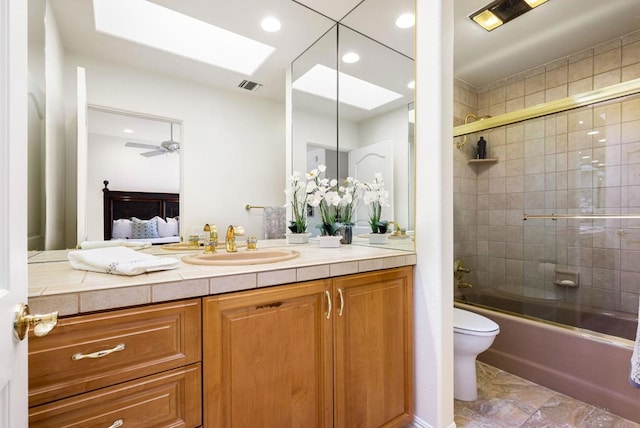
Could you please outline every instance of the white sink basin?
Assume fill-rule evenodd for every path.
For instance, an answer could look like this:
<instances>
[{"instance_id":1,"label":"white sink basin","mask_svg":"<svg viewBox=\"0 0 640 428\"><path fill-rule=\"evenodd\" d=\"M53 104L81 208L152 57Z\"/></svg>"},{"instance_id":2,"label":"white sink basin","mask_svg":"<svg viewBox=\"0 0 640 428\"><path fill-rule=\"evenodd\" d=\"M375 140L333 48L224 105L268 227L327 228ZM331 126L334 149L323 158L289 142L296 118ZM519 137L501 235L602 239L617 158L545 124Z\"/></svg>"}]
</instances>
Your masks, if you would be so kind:
<instances>
[{"instance_id":1,"label":"white sink basin","mask_svg":"<svg viewBox=\"0 0 640 428\"><path fill-rule=\"evenodd\" d=\"M203 254L183 256L182 260L186 263L201 265L247 265L271 263L289 260L299 256L299 252L285 249L264 249L264 250L229 252L222 251L212 254Z\"/></svg>"}]
</instances>

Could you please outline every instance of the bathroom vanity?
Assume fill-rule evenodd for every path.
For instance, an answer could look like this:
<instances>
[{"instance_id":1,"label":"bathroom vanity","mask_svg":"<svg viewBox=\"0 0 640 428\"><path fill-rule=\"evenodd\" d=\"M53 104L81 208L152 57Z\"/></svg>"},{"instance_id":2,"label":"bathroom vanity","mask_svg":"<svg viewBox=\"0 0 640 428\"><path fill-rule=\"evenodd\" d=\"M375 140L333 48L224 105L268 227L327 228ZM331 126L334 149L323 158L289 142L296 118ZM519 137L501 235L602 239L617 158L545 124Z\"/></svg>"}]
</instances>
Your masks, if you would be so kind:
<instances>
[{"instance_id":1,"label":"bathroom vanity","mask_svg":"<svg viewBox=\"0 0 640 428\"><path fill-rule=\"evenodd\" d=\"M334 249L320 249L317 244L295 246L300 255L297 259L268 264L247 266L206 266L181 264L179 269L132 277L123 277L72 270L65 261L30 264L30 304L33 314L61 310L58 326L45 337L29 336L30 394L30 426L89 426L280 427L284 426L317 427L402 427L411 421L413 410L413 271L415 252L350 245Z\"/></svg>"}]
</instances>

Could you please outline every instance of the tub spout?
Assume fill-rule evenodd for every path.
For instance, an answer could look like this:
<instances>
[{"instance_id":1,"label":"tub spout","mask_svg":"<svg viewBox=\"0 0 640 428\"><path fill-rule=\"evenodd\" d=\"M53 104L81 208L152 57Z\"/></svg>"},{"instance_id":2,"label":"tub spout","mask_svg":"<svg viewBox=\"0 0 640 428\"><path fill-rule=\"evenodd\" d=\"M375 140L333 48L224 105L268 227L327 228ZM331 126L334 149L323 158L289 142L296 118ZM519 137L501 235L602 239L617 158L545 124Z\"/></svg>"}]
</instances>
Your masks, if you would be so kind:
<instances>
[{"instance_id":1,"label":"tub spout","mask_svg":"<svg viewBox=\"0 0 640 428\"><path fill-rule=\"evenodd\" d=\"M462 281L457 281L456 285L457 285L458 288L473 288L473 285L470 283Z\"/></svg>"}]
</instances>

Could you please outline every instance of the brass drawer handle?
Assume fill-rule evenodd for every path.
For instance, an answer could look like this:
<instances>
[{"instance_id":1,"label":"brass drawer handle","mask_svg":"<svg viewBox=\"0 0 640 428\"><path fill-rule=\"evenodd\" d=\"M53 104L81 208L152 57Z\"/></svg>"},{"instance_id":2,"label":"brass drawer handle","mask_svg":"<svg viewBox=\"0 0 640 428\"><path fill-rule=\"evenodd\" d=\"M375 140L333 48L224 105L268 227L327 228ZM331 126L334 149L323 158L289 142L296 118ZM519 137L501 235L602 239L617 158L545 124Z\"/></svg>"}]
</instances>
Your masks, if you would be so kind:
<instances>
[{"instance_id":1,"label":"brass drawer handle","mask_svg":"<svg viewBox=\"0 0 640 428\"><path fill-rule=\"evenodd\" d=\"M86 358L101 358L110 354L114 352L121 351L125 349L125 344L119 344L111 349L98 351L90 354L86 354L78 353L72 355L72 360L77 361ZM122 425L111 425L118 427ZM115 422L121 421L123 423L121 419Z\"/></svg>"},{"instance_id":2,"label":"brass drawer handle","mask_svg":"<svg viewBox=\"0 0 640 428\"><path fill-rule=\"evenodd\" d=\"M124 422L123 419L119 419L115 421L114 420L113 424L108 427L109 428L118 428L124 426Z\"/></svg>"},{"instance_id":3,"label":"brass drawer handle","mask_svg":"<svg viewBox=\"0 0 640 428\"><path fill-rule=\"evenodd\" d=\"M338 288L338 293L340 300L340 307L337 315L341 317L343 315L344 305L344 299L342 289Z\"/></svg>"},{"instance_id":4,"label":"brass drawer handle","mask_svg":"<svg viewBox=\"0 0 640 428\"><path fill-rule=\"evenodd\" d=\"M325 290L325 295L327 302L327 310L325 313L326 319L330 319L331 315L332 307L331 297L329 291Z\"/></svg>"}]
</instances>

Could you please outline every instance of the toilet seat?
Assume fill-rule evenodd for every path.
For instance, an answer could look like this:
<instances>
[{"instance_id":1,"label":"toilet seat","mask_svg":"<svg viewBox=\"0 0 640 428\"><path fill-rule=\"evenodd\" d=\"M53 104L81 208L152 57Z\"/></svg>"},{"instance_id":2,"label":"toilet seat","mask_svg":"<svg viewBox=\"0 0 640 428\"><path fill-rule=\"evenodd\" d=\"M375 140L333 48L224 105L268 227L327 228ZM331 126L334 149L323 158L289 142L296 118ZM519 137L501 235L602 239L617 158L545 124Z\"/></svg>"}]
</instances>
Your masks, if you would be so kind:
<instances>
[{"instance_id":1,"label":"toilet seat","mask_svg":"<svg viewBox=\"0 0 640 428\"><path fill-rule=\"evenodd\" d=\"M481 315L454 307L454 318L453 316L454 333L466 334L476 336L496 336L499 332L499 328L498 324L487 318Z\"/></svg>"}]
</instances>

